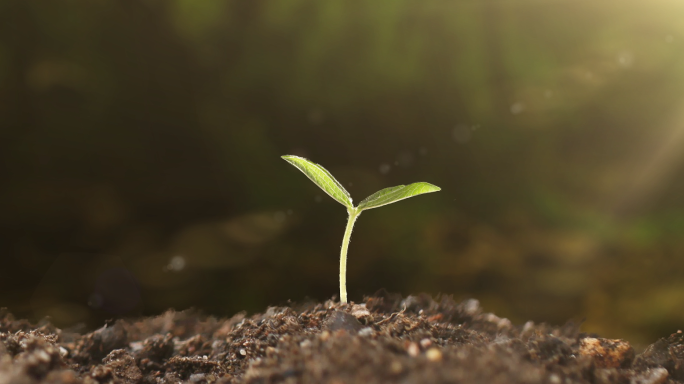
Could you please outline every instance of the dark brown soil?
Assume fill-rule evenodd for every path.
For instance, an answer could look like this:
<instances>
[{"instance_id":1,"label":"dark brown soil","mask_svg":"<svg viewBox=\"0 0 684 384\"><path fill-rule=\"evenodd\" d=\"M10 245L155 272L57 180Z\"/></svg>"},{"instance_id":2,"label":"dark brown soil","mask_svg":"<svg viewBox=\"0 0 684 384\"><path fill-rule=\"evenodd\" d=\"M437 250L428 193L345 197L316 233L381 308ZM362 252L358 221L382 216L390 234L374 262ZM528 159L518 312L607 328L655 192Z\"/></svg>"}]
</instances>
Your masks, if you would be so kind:
<instances>
[{"instance_id":1,"label":"dark brown soil","mask_svg":"<svg viewBox=\"0 0 684 384\"><path fill-rule=\"evenodd\" d=\"M362 304L342 305L333 301L297 307L271 307L265 313L247 317L240 315L221 320L188 312L168 312L158 317L127 321L119 320L91 333L81 335L61 330L47 324L32 325L5 312L0 314L0 383L237 383L505 383L632 383L639 384L684 382L684 341L681 333L659 340L636 357L628 343L580 333L577 326L569 323L560 327L529 323L518 326L491 313L483 313L476 299L458 303L445 296L436 301L427 296L394 297L385 295L366 299Z\"/></svg>"}]
</instances>

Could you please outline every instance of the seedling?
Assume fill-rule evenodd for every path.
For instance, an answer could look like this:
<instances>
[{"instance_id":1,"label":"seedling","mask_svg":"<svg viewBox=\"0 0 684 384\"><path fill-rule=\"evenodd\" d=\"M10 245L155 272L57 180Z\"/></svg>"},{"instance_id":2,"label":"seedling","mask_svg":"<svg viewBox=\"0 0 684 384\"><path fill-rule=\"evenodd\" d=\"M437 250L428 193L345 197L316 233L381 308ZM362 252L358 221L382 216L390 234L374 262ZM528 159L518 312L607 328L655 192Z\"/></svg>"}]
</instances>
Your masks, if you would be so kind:
<instances>
[{"instance_id":1,"label":"seedling","mask_svg":"<svg viewBox=\"0 0 684 384\"><path fill-rule=\"evenodd\" d=\"M400 185L383 189L369 196L354 207L351 196L339 182L323 167L304 158L290 155L281 157L297 168L325 192L334 199L346 207L349 215L347 224L343 239L340 260L340 299L342 303L347 303L346 279L346 269L347 253L353 227L356 220L362 211L386 205L414 196L441 190L439 187L425 182L419 182L408 185Z\"/></svg>"}]
</instances>

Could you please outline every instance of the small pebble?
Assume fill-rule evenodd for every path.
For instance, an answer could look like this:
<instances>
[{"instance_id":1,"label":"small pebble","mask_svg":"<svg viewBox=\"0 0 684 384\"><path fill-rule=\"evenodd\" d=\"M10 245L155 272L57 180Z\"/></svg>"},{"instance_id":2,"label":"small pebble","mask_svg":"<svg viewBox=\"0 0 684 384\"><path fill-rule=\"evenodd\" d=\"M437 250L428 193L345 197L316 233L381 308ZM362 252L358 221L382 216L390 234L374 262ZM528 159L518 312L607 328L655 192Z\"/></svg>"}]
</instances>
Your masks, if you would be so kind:
<instances>
[{"instance_id":1,"label":"small pebble","mask_svg":"<svg viewBox=\"0 0 684 384\"><path fill-rule=\"evenodd\" d=\"M616 339L589 338L582 338L580 342L579 354L583 356L587 356L592 358L596 366L600 368L617 368L629 364L634 358L634 351L627 341Z\"/></svg>"},{"instance_id":2,"label":"small pebble","mask_svg":"<svg viewBox=\"0 0 684 384\"><path fill-rule=\"evenodd\" d=\"M391 373L396 374L398 374L402 372L403 368L402 364L398 361L392 361L389 368Z\"/></svg>"},{"instance_id":3,"label":"small pebble","mask_svg":"<svg viewBox=\"0 0 684 384\"><path fill-rule=\"evenodd\" d=\"M416 357L419 355L420 351L420 350L417 344L413 342L412 342L408 345L407 349L407 353L412 357Z\"/></svg>"},{"instance_id":4,"label":"small pebble","mask_svg":"<svg viewBox=\"0 0 684 384\"><path fill-rule=\"evenodd\" d=\"M40 361L45 363L50 362L50 355L46 352L44 350L40 350L36 352L36 356L38 359Z\"/></svg>"},{"instance_id":5,"label":"small pebble","mask_svg":"<svg viewBox=\"0 0 684 384\"><path fill-rule=\"evenodd\" d=\"M247 355L247 353L245 349L243 348L242 347L239 351L240 355L245 356Z\"/></svg>"},{"instance_id":6,"label":"small pebble","mask_svg":"<svg viewBox=\"0 0 684 384\"><path fill-rule=\"evenodd\" d=\"M552 384L560 384L561 382L561 378L556 374L551 374L549 377L549 383Z\"/></svg>"},{"instance_id":7,"label":"small pebble","mask_svg":"<svg viewBox=\"0 0 684 384\"><path fill-rule=\"evenodd\" d=\"M349 313L337 310L331 313L325 321L324 326L327 330L332 332L339 331L345 331L351 333L355 333L364 327L357 319L356 317Z\"/></svg>"},{"instance_id":8,"label":"small pebble","mask_svg":"<svg viewBox=\"0 0 684 384\"><path fill-rule=\"evenodd\" d=\"M289 342L292 338L293 337L288 334L285 334L279 338L280 341L285 342Z\"/></svg>"},{"instance_id":9,"label":"small pebble","mask_svg":"<svg viewBox=\"0 0 684 384\"><path fill-rule=\"evenodd\" d=\"M465 304L463 308L463 311L468 315L473 316L480 312L480 304L478 300L474 299L469 299Z\"/></svg>"},{"instance_id":10,"label":"small pebble","mask_svg":"<svg viewBox=\"0 0 684 384\"><path fill-rule=\"evenodd\" d=\"M534 322L532 321L527 321L524 325L522 331L522 333L528 332L534 328Z\"/></svg>"},{"instance_id":11,"label":"small pebble","mask_svg":"<svg viewBox=\"0 0 684 384\"><path fill-rule=\"evenodd\" d=\"M430 339L426 338L424 340L423 338L420 342L421 347L425 349L431 346L432 343Z\"/></svg>"},{"instance_id":12,"label":"small pebble","mask_svg":"<svg viewBox=\"0 0 684 384\"><path fill-rule=\"evenodd\" d=\"M370 327L364 327L366 328L362 328L358 333L359 336L371 336L374 332L374 330Z\"/></svg>"},{"instance_id":13,"label":"small pebble","mask_svg":"<svg viewBox=\"0 0 684 384\"><path fill-rule=\"evenodd\" d=\"M307 339L301 342L300 343L300 347L305 348L311 347L312 343L310 340Z\"/></svg>"},{"instance_id":14,"label":"small pebble","mask_svg":"<svg viewBox=\"0 0 684 384\"><path fill-rule=\"evenodd\" d=\"M329 339L331 334L330 333L329 331L323 331L319 336L319 338L323 341L325 341Z\"/></svg>"},{"instance_id":15,"label":"small pebble","mask_svg":"<svg viewBox=\"0 0 684 384\"><path fill-rule=\"evenodd\" d=\"M512 326L512 324L510 320L506 318L503 318L499 320L497 324L498 329L502 329L511 328Z\"/></svg>"},{"instance_id":16,"label":"small pebble","mask_svg":"<svg viewBox=\"0 0 684 384\"><path fill-rule=\"evenodd\" d=\"M429 361L436 362L441 361L443 356L441 351L439 349L435 348L431 348L426 351L426 356Z\"/></svg>"},{"instance_id":17,"label":"small pebble","mask_svg":"<svg viewBox=\"0 0 684 384\"><path fill-rule=\"evenodd\" d=\"M631 384L660 384L665 383L668 377L668 373L667 369L660 367L656 368L652 368L636 376L631 380Z\"/></svg>"}]
</instances>

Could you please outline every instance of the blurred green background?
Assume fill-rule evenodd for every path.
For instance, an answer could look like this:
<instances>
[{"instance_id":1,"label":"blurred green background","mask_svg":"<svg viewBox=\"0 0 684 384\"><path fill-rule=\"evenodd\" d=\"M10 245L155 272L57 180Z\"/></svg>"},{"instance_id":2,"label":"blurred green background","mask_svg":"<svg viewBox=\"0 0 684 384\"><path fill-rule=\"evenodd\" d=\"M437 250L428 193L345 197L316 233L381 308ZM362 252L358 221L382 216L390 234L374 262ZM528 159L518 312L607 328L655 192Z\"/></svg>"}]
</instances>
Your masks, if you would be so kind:
<instances>
[{"instance_id":1,"label":"blurred green background","mask_svg":"<svg viewBox=\"0 0 684 384\"><path fill-rule=\"evenodd\" d=\"M193 0L0 0L0 303L19 316L34 319L49 315L59 326L98 325L106 318L160 313L168 308L196 307L220 316L308 298L322 301L338 294L338 256L346 219L346 210L279 157L285 154L303 155L326 167L347 187L356 203L379 188L425 180L442 187L442 191L364 213L357 224L350 248L347 284L351 301L382 289L407 295L423 292L478 298L486 309L519 323L529 320L557 323L586 318L583 330L644 344L684 327L684 4L680 1L499 0L378 0L197 1Z\"/></svg>"}]
</instances>

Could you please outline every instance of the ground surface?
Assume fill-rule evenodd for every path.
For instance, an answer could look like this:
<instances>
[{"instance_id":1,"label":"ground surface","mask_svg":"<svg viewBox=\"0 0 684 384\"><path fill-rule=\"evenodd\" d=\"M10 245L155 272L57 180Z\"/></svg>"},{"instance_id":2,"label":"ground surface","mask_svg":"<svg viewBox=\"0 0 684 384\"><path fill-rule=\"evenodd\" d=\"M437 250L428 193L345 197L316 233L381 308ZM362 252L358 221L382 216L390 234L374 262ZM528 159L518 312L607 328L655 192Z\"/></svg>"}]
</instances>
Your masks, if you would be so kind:
<instances>
[{"instance_id":1,"label":"ground surface","mask_svg":"<svg viewBox=\"0 0 684 384\"><path fill-rule=\"evenodd\" d=\"M158 317L116 322L84 335L66 332L47 324L33 325L0 312L0 383L207 383L424 383L627 383L644 384L684 382L684 344L681 332L657 341L636 357L628 343L580 333L577 326L570 324L558 327L529 323L518 326L493 314L482 312L476 299L458 303L446 297L436 301L426 296L394 297L372 297L359 304L341 305L332 301L292 308L286 307L269 308L265 313L247 317L242 315L220 320L187 312L168 312Z\"/></svg>"}]
</instances>

